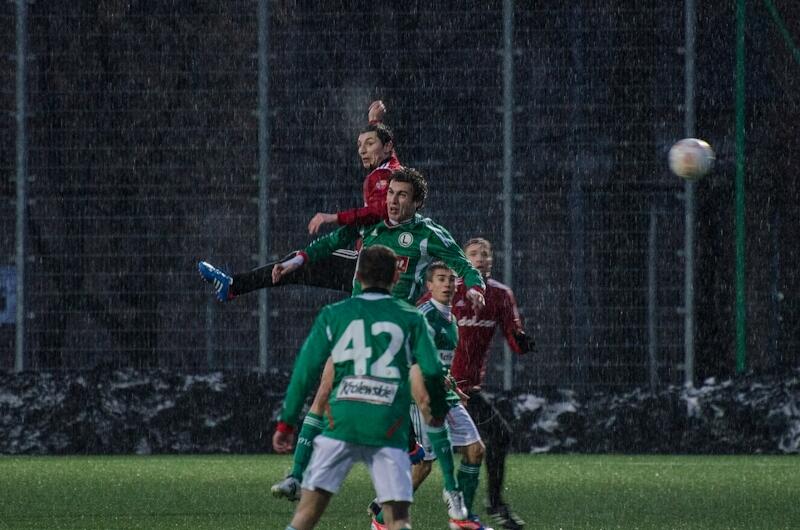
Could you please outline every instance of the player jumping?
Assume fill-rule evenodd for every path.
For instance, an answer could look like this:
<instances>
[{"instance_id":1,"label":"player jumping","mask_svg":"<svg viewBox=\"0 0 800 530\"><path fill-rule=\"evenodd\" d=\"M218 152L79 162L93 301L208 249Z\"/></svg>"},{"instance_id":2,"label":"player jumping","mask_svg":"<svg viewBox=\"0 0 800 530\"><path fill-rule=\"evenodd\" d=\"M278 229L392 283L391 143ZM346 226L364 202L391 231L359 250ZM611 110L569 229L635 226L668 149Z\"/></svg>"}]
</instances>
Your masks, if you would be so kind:
<instances>
[{"instance_id":1,"label":"player jumping","mask_svg":"<svg viewBox=\"0 0 800 530\"><path fill-rule=\"evenodd\" d=\"M370 225L386 218L386 193L391 172L401 167L395 152L395 138L391 129L382 122L386 110L382 101L374 101L369 108L369 124L359 133L357 145L359 157L363 167L369 171L363 182L363 196L364 206L335 213L316 213L309 222L308 229L310 234L316 234L324 224L335 224L346 226L357 226ZM357 250L342 248L323 259L307 266L293 274L287 274L277 282L273 282L271 274L274 263L269 263L247 272L230 275L205 261L198 262L198 268L201 276L212 285L218 301L227 302L238 296L260 289L294 284L312 286L350 292L352 288L357 256ZM294 251L280 261L294 257Z\"/></svg>"}]
</instances>

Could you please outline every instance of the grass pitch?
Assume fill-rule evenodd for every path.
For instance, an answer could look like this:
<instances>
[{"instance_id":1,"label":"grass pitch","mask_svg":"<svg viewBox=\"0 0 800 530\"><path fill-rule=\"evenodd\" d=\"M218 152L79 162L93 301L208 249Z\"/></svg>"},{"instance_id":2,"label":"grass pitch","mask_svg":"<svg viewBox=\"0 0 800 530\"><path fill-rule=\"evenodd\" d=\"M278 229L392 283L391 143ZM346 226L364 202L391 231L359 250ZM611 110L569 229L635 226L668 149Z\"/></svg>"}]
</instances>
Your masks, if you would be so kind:
<instances>
[{"instance_id":1,"label":"grass pitch","mask_svg":"<svg viewBox=\"0 0 800 530\"><path fill-rule=\"evenodd\" d=\"M800 461L797 457L719 456L642 456L514 455L507 462L506 498L533 529L765 529L800 528ZM0 529L285 529L295 505L269 496L269 485L283 477L291 462L285 456L208 456L102 457L0 457ZM366 507L373 494L366 470L359 465L348 477L340 494L334 497L318 529L369 529ZM446 516L440 496L441 482L437 468L418 493L412 512L415 530L446 529ZM475 505L483 517L483 482Z\"/></svg>"}]
</instances>

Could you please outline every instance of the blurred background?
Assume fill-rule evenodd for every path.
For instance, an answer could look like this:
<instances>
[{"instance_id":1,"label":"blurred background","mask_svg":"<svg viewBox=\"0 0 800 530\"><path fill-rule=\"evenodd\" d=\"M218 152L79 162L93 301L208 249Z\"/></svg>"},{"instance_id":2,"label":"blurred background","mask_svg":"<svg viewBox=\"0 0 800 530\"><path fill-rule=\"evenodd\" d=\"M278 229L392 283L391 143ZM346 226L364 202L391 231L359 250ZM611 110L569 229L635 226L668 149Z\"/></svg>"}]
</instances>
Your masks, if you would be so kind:
<instances>
[{"instance_id":1,"label":"blurred background","mask_svg":"<svg viewBox=\"0 0 800 530\"><path fill-rule=\"evenodd\" d=\"M432 190L424 212L448 228L460 243L479 235L495 243L495 278L511 285L538 352L511 360L513 386L608 387L679 384L686 380L686 276L687 192L693 196L694 236L693 378L779 373L797 365L800 330L797 160L800 113L800 4L787 0L747 1L740 60L737 64L736 2L691 2L696 26L688 29L685 2L640 1L440 2L175 1L116 0L61 2L17 1L0 2L0 288L0 371L73 371L103 366L140 369L165 368L191 372L288 370L320 306L342 298L340 293L293 286L218 304L196 271L201 258L236 272L249 269L309 243L306 224L314 213L359 206L364 173L356 155L356 139L371 100L385 101L401 161L426 173ZM710 174L690 187L668 171L666 156L670 145L687 134L687 112L692 112L695 135L714 146L718 162ZM743 186L736 190L737 109L744 140ZM503 346L498 340L489 381L503 381ZM736 234L745 235L740 261L744 282L737 306ZM687 66L687 36L694 39L693 69ZM746 310L746 328L736 317L736 307ZM694 100L687 108L687 85Z\"/></svg>"}]
</instances>

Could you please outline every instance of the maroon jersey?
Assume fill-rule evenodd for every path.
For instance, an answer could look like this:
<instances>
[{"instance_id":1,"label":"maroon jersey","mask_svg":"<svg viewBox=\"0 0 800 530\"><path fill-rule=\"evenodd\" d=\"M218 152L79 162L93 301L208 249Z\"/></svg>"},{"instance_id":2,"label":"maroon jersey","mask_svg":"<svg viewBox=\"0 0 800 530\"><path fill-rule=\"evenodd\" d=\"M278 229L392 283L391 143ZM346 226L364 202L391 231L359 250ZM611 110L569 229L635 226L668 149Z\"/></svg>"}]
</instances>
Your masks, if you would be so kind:
<instances>
[{"instance_id":1,"label":"maroon jersey","mask_svg":"<svg viewBox=\"0 0 800 530\"><path fill-rule=\"evenodd\" d=\"M393 171L402 167L396 156L393 152L390 157L366 176L363 185L363 194L364 206L342 211L337 213L337 221L339 225L349 225L366 226L379 222L387 217L386 199L389 181Z\"/></svg>"},{"instance_id":2,"label":"maroon jersey","mask_svg":"<svg viewBox=\"0 0 800 530\"><path fill-rule=\"evenodd\" d=\"M466 297L467 289L459 279L452 304L452 311L457 321L459 332L459 339L450 372L459 383L459 387L465 390L482 384L485 376L491 342L496 330L499 326L514 353L523 353L514 335L523 331L523 325L513 293L509 287L491 278L485 278L486 288L484 294L486 306L476 315L471 303Z\"/></svg>"}]
</instances>

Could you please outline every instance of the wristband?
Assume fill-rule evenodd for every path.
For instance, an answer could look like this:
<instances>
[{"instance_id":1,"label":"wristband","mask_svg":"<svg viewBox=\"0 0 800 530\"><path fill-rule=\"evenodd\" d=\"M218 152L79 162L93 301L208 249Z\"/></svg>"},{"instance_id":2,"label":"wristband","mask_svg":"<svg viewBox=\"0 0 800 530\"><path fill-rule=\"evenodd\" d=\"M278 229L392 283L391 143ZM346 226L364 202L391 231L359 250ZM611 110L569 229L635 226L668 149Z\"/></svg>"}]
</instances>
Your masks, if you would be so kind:
<instances>
[{"instance_id":1,"label":"wristband","mask_svg":"<svg viewBox=\"0 0 800 530\"><path fill-rule=\"evenodd\" d=\"M305 263L307 256L306 252L300 251L295 256L288 260L281 263L284 266L289 266L294 265L301 266Z\"/></svg>"},{"instance_id":2,"label":"wristband","mask_svg":"<svg viewBox=\"0 0 800 530\"><path fill-rule=\"evenodd\" d=\"M279 432L286 434L293 434L295 430L295 427L286 423L280 420L277 424L276 430Z\"/></svg>"}]
</instances>

